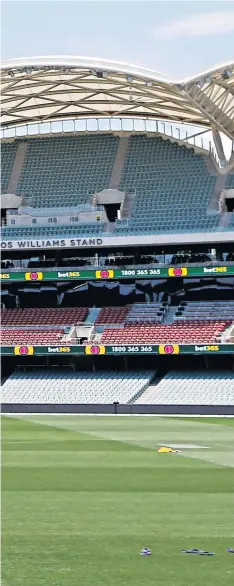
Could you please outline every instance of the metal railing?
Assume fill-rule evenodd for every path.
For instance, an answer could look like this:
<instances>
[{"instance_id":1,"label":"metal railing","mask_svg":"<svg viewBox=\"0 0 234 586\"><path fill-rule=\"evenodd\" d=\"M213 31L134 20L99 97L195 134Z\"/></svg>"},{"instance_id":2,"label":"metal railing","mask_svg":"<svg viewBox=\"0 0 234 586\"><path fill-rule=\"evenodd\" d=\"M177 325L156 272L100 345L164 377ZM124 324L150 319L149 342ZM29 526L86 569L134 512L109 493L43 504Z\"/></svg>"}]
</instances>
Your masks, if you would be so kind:
<instances>
[{"instance_id":1,"label":"metal railing","mask_svg":"<svg viewBox=\"0 0 234 586\"><path fill-rule=\"evenodd\" d=\"M19 207L19 210L11 209L7 211L8 215L21 215L21 213L28 215L38 216L42 217L50 215L57 216L55 215L75 214L85 212L95 212L104 210L104 205L98 205L94 206L91 204L79 204L76 206L71 206L65 207L64 206L58 207L42 207L44 208L37 207L33 207L29 205L24 205L23 209ZM70 196L75 198L78 194L74 194ZM59 200L57 195L51 197ZM26 199L24 197L24 203L26 203ZM45 193L42 195L46 197Z\"/></svg>"},{"instance_id":2,"label":"metal railing","mask_svg":"<svg viewBox=\"0 0 234 586\"><path fill-rule=\"evenodd\" d=\"M53 122L36 123L26 124L25 126L0 129L0 136L4 139L39 136L54 135L66 135L75 133L79 134L90 133L132 133L143 134L147 133L164 135L177 141L181 141L192 147L196 147L206 151L210 152L219 165L219 162L213 141L206 138L206 129L202 132L195 132L190 139L191 132L186 129L186 124L172 124L171 122L146 118L129 118L113 117L114 118L105 117L97 118L83 118L64 120L60 120Z\"/></svg>"},{"instance_id":3,"label":"metal railing","mask_svg":"<svg viewBox=\"0 0 234 586\"><path fill-rule=\"evenodd\" d=\"M92 264L79 265L78 263L73 266L56 266L52 264L51 267L44 267L39 264L35 263L34 267L30 266L30 270L39 270L44 273L54 271L62 271L71 272L79 270L97 270L97 267L105 267L106 270L137 269L143 268L147 269L154 268L161 268L168 267L175 268L182 264L186 267L212 267L217 265L220 266L232 266L234 263L234 261L223 261L216 259L209 261L203 262L184 262L182 259L179 263L165 262L154 262L146 264L142 261L142 264L126 264L126 265L115 263L107 266L105 263L105 259L99 259L99 262ZM24 261L23 265L20 259L17 263L21 266L11 267L2 267L1 270L5 270L10 273L13 272L22 272L22 268L24 270L28 268L28 266Z\"/></svg>"}]
</instances>

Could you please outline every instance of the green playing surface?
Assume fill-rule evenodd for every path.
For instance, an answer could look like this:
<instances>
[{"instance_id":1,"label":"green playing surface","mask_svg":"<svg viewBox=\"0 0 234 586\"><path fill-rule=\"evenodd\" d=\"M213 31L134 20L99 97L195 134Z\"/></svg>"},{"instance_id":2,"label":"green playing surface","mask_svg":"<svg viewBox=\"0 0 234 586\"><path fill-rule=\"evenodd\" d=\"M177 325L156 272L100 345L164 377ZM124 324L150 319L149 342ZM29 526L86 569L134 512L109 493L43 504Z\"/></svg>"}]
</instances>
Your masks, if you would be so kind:
<instances>
[{"instance_id":1,"label":"green playing surface","mask_svg":"<svg viewBox=\"0 0 234 586\"><path fill-rule=\"evenodd\" d=\"M225 548L234 547L234 419L212 419L212 426L207 419L140 417L67 416L2 417L2 586L234 586L234 554L226 553ZM159 444L174 444L195 445L200 447L183 448L182 454L157 454ZM217 553L213 558L182 554L180 549L199 548ZM140 549L145 546L152 549L152 557L140 557Z\"/></svg>"}]
</instances>

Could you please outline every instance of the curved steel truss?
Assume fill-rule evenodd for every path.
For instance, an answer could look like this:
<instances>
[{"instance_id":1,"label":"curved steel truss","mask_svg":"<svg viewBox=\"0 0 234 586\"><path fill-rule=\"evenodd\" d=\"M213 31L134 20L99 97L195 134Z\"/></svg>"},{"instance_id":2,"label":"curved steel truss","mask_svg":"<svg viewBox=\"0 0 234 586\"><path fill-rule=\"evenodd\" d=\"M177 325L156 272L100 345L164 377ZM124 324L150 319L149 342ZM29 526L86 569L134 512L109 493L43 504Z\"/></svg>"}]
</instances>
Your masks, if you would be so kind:
<instances>
[{"instance_id":1,"label":"curved steel truss","mask_svg":"<svg viewBox=\"0 0 234 586\"><path fill-rule=\"evenodd\" d=\"M162 74L130 65L89 58L69 57L45 57L41 58L19 59L1 63L1 93L2 99L1 124L2 128L62 119L96 117L136 117L168 120L208 127L214 127L234 139L234 64L228 64L186 80L171 80Z\"/></svg>"}]
</instances>

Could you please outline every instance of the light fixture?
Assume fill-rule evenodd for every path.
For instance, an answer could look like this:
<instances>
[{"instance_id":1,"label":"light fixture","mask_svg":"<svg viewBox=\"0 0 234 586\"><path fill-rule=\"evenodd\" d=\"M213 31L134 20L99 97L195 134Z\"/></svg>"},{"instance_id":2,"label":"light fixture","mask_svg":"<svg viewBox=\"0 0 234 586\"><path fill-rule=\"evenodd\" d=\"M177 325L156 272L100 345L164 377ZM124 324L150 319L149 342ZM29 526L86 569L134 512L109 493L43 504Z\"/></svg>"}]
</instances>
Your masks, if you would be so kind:
<instances>
[{"instance_id":1,"label":"light fixture","mask_svg":"<svg viewBox=\"0 0 234 586\"><path fill-rule=\"evenodd\" d=\"M108 77L108 72L106 71L96 71L95 74L97 77L97 78L102 79L107 79Z\"/></svg>"},{"instance_id":2,"label":"light fixture","mask_svg":"<svg viewBox=\"0 0 234 586\"><path fill-rule=\"evenodd\" d=\"M212 83L212 78L210 77L205 77L204 80L205 83L208 84Z\"/></svg>"},{"instance_id":3,"label":"light fixture","mask_svg":"<svg viewBox=\"0 0 234 586\"><path fill-rule=\"evenodd\" d=\"M201 80L197 80L196 83L197 87L201 89L202 89L204 85L204 81L200 79Z\"/></svg>"},{"instance_id":4,"label":"light fixture","mask_svg":"<svg viewBox=\"0 0 234 586\"><path fill-rule=\"evenodd\" d=\"M230 78L232 74L232 71L230 69L226 69L228 70L223 71L222 76L223 80L224 78L225 80Z\"/></svg>"},{"instance_id":5,"label":"light fixture","mask_svg":"<svg viewBox=\"0 0 234 586\"><path fill-rule=\"evenodd\" d=\"M133 81L133 76L131 75L126 75L126 78L127 82L132 83Z\"/></svg>"},{"instance_id":6,"label":"light fixture","mask_svg":"<svg viewBox=\"0 0 234 586\"><path fill-rule=\"evenodd\" d=\"M148 87L152 87L153 83L151 80L147 80L146 82L146 86Z\"/></svg>"}]
</instances>

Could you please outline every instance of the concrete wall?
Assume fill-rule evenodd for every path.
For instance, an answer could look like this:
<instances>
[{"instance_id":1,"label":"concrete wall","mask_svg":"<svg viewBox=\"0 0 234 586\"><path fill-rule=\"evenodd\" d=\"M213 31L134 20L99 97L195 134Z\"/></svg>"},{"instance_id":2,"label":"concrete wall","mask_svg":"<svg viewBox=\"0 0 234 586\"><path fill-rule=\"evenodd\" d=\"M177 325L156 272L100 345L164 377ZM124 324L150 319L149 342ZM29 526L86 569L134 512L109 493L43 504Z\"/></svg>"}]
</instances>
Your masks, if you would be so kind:
<instances>
[{"instance_id":1,"label":"concrete wall","mask_svg":"<svg viewBox=\"0 0 234 586\"><path fill-rule=\"evenodd\" d=\"M115 412L120 415L125 414L133 415L142 414L152 415L156 414L171 415L234 415L234 406L221 406L178 405L116 405L112 404L108 405L94 404L95 405L85 404L59 404L2 404L1 409L2 413L20 413L69 414L89 413L96 414L115 414Z\"/></svg>"},{"instance_id":2,"label":"concrete wall","mask_svg":"<svg viewBox=\"0 0 234 586\"><path fill-rule=\"evenodd\" d=\"M52 214L49 216L43 216L15 214L6 213L6 220L7 226L11 227L13 226L17 227L28 226L47 226L70 225L74 226L74 230L81 223L92 223L101 222L103 223L107 221L107 216L105 210L98 211L90 211L78 212L71 215L66 214L65 210L63 215ZM79 219L77 222L74 222L74 217ZM56 220L56 222L51 222L51 220Z\"/></svg>"}]
</instances>

